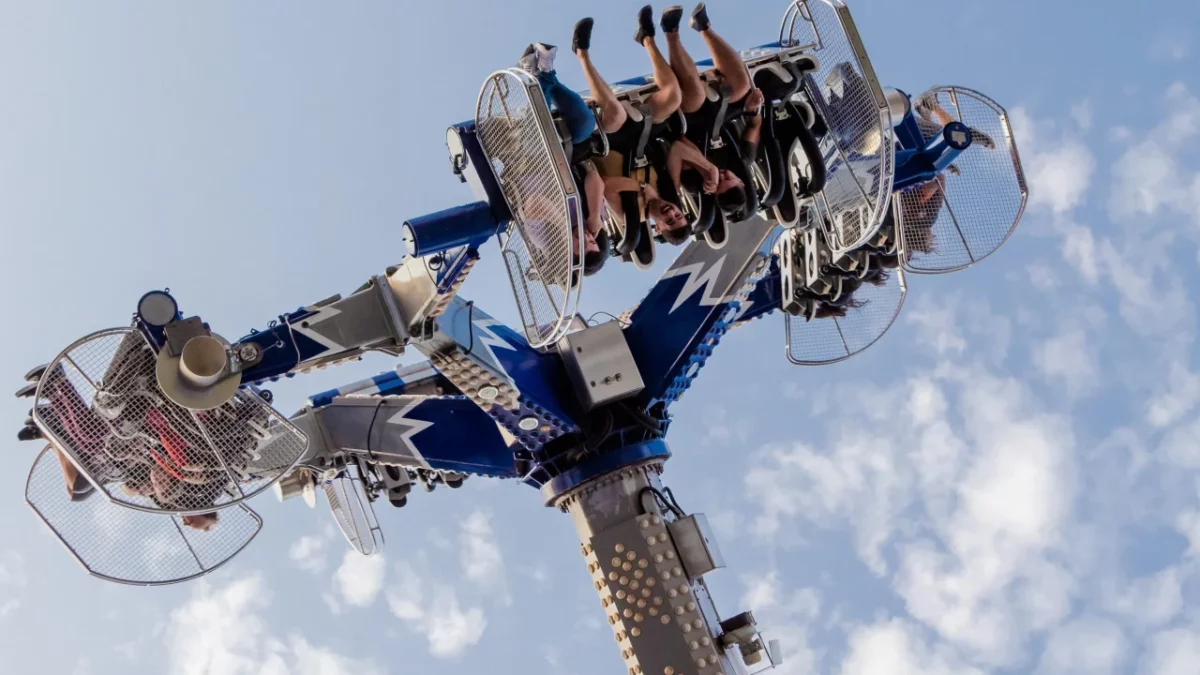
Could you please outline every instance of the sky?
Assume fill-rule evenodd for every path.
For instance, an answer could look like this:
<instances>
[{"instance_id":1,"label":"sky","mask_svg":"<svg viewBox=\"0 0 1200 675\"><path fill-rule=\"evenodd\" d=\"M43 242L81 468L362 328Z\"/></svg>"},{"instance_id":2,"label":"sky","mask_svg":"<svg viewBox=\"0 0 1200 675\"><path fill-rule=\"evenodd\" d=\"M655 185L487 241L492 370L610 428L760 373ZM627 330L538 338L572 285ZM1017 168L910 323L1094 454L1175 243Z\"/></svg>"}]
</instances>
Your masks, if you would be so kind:
<instances>
[{"instance_id":1,"label":"sky","mask_svg":"<svg viewBox=\"0 0 1200 675\"><path fill-rule=\"evenodd\" d=\"M1200 391L1195 300L1200 250L1200 4L1152 0L1141 3L1039 1L857 0L850 5L882 83L916 93L938 83L976 87L1009 108L1033 195L1020 229L998 254L966 272L910 279L905 310L889 334L868 351L836 367L809 369L786 366L782 319L774 315L732 332L674 413L666 478L687 510L709 515L728 565L708 578L723 614L752 609L768 636L783 642L785 675L1195 674L1200 655ZM74 3L0 2L0 283L8 316L0 335L0 380L17 390L23 374L86 332L125 324L142 292L164 287L226 337L235 338L288 310L353 288L402 258L401 221L471 199L449 172L443 131L471 115L480 84L535 40L566 45L575 19L594 14L596 63L614 81L648 70L632 38L637 3L436 2ZM326 511L260 497L263 532L239 558L201 582L159 589L124 588L87 577L22 502L25 474L39 448L9 436L0 446L11 462L0 483L0 653L6 672L105 675L132 671L181 675L449 673L615 673L622 666L581 560L572 524L526 486L472 478L461 490L416 494L403 510L381 505L386 551L373 559L350 554ZM710 2L714 25L738 47L774 40L784 2ZM584 289L583 313L624 310L650 286L655 273L610 265ZM394 367L393 360L376 357L276 386L277 407L290 414L308 395ZM517 320L494 245L461 291L500 320ZM29 402L2 397L0 416L15 435ZM581 89L580 69L563 53L560 76Z\"/></svg>"}]
</instances>

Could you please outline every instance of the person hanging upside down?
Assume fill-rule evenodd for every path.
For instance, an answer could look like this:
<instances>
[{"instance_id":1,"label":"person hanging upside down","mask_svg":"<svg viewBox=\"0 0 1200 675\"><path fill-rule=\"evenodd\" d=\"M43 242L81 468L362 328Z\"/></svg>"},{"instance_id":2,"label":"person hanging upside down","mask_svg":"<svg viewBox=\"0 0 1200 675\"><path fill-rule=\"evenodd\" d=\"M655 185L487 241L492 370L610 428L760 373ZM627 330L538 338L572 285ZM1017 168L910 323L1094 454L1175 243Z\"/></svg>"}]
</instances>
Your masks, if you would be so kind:
<instances>
[{"instance_id":1,"label":"person hanging upside down","mask_svg":"<svg viewBox=\"0 0 1200 675\"><path fill-rule=\"evenodd\" d=\"M682 43L679 28L684 11L682 6L672 6L663 11L660 22L668 43L670 62L681 89L681 109L687 121L686 137L701 148L712 136L718 123L745 116L745 130L740 139L740 153L725 153L717 161L720 165L735 160L736 154L747 167L754 162L761 135L762 119L759 113L765 101L762 91L754 86L749 72L739 53L713 30L705 4L701 2L692 12L689 25L701 35L711 53L715 69L719 76L725 105L724 118L721 119L722 100L709 100L706 86L695 62ZM718 204L727 212L736 211L745 205L744 183L728 165L719 166Z\"/></svg>"}]
</instances>

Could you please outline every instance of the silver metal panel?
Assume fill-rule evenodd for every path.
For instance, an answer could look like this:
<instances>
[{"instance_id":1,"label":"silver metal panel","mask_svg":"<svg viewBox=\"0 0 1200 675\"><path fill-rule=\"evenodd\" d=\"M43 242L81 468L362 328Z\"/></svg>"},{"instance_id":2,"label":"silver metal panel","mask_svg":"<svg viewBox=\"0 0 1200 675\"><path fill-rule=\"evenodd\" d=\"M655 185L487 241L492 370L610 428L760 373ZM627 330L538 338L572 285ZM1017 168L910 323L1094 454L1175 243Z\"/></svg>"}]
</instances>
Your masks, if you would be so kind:
<instances>
[{"instance_id":1,"label":"silver metal panel","mask_svg":"<svg viewBox=\"0 0 1200 675\"><path fill-rule=\"evenodd\" d=\"M929 183L912 187L894 197L895 220L901 233L902 260L908 271L921 274L944 273L963 269L994 253L1015 231L1027 203L1028 189L1007 112L993 100L975 91L960 87L936 87L913 100L928 102L914 111L927 141L943 128L931 111L935 105L986 138L976 137L971 145L956 158L953 168Z\"/></svg>"},{"instance_id":2,"label":"silver metal panel","mask_svg":"<svg viewBox=\"0 0 1200 675\"><path fill-rule=\"evenodd\" d=\"M107 498L123 506L152 513L199 514L234 506L270 487L296 464L308 447L307 437L263 400L252 387L239 390L230 401L212 410L192 411L170 402L159 390L155 373L156 354L138 330L113 329L89 335L69 347L52 362L39 383L33 415L39 428Z\"/></svg>"},{"instance_id":3,"label":"silver metal panel","mask_svg":"<svg viewBox=\"0 0 1200 675\"><path fill-rule=\"evenodd\" d=\"M619 322L610 321L602 324L569 334L559 341L558 348L568 374L585 409L589 410L597 406L637 394L645 387Z\"/></svg>"},{"instance_id":4,"label":"silver metal panel","mask_svg":"<svg viewBox=\"0 0 1200 675\"><path fill-rule=\"evenodd\" d=\"M892 326L902 307L906 293L906 282L902 270L892 270L884 286L862 285L855 294L860 306L849 309L845 317L806 320L785 315L785 325L787 358L793 365L826 365L843 361L863 351L877 342Z\"/></svg>"},{"instance_id":5,"label":"silver metal panel","mask_svg":"<svg viewBox=\"0 0 1200 675\"><path fill-rule=\"evenodd\" d=\"M694 514L668 523L668 529L678 551L685 571L689 578L696 579L713 570L724 567L723 557L718 548L709 523L703 514Z\"/></svg>"},{"instance_id":6,"label":"silver metal panel","mask_svg":"<svg viewBox=\"0 0 1200 675\"><path fill-rule=\"evenodd\" d=\"M244 549L261 529L261 518L244 506L223 510L217 516L217 522L206 532L187 527L182 517L150 514L122 507L93 492L83 500L72 501L65 487L63 472L52 448L48 447L37 457L27 480L26 501L79 563L93 576L118 583L149 586L172 584L197 578L217 569Z\"/></svg>"},{"instance_id":7,"label":"silver metal panel","mask_svg":"<svg viewBox=\"0 0 1200 675\"><path fill-rule=\"evenodd\" d=\"M714 633L709 626L667 527L667 522L660 515L648 513L597 534L584 548L586 560L627 667L632 672L655 673L697 673L709 675L725 671L722 656L718 651Z\"/></svg>"},{"instance_id":8,"label":"silver metal panel","mask_svg":"<svg viewBox=\"0 0 1200 675\"><path fill-rule=\"evenodd\" d=\"M501 236L503 254L528 342L535 347L549 346L562 337L577 306L582 280L583 224L580 197L538 81L519 69L495 72L483 86L477 103L476 122L478 137L506 199L516 227Z\"/></svg>"},{"instance_id":9,"label":"silver metal panel","mask_svg":"<svg viewBox=\"0 0 1200 675\"><path fill-rule=\"evenodd\" d=\"M839 253L860 247L877 231L884 219L894 177L894 140L889 108L848 9L840 0L799 0L794 11L784 18L790 25L789 44L817 43L813 51L820 61L818 68L806 75L806 91L829 130L819 141L827 173L825 189L812 200L832 249Z\"/></svg>"}]
</instances>

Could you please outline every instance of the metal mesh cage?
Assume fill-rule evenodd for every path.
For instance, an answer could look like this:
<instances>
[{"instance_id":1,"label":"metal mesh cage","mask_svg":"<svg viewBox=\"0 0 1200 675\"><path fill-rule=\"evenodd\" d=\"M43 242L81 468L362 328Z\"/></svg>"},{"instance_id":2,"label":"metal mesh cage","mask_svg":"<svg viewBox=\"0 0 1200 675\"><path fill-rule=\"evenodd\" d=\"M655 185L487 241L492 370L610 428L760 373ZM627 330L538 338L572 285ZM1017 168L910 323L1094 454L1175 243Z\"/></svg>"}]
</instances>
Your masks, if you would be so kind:
<instances>
[{"instance_id":1,"label":"metal mesh cage","mask_svg":"<svg viewBox=\"0 0 1200 675\"><path fill-rule=\"evenodd\" d=\"M366 495L357 468L347 467L346 472L325 483L324 487L330 508L339 527L352 548L364 555L370 556L380 552L384 543L384 538L372 505Z\"/></svg>"},{"instance_id":2,"label":"metal mesh cage","mask_svg":"<svg viewBox=\"0 0 1200 675\"><path fill-rule=\"evenodd\" d=\"M193 579L215 570L243 550L261 529L261 518L244 506L225 510L212 516L176 516L149 514L121 507L94 493L73 502L65 485L59 459L52 447L47 447L37 458L27 480L26 501L82 566L92 575L109 581L139 585L165 585ZM207 531L196 529L196 525L209 525Z\"/></svg>"},{"instance_id":3,"label":"metal mesh cage","mask_svg":"<svg viewBox=\"0 0 1200 675\"><path fill-rule=\"evenodd\" d=\"M906 270L917 273L944 273L963 269L986 257L998 249L1016 228L1027 202L1028 191L1023 170L1006 111L991 99L975 91L959 87L937 87L916 98L914 112L927 142L943 128L934 111L940 109L973 130L973 142L937 180L912 187L897 195L894 201L895 215L900 228Z\"/></svg>"},{"instance_id":4,"label":"metal mesh cage","mask_svg":"<svg viewBox=\"0 0 1200 675\"><path fill-rule=\"evenodd\" d=\"M528 341L536 348L555 343L564 334L578 302L582 278L583 225L580 198L541 89L536 80L519 69L496 72L485 82L479 97L476 114L477 133L513 216L513 226L502 240L505 261Z\"/></svg>"},{"instance_id":5,"label":"metal mesh cage","mask_svg":"<svg viewBox=\"0 0 1200 675\"><path fill-rule=\"evenodd\" d=\"M49 365L39 384L33 414L35 422L56 447L67 453L87 478L111 500L127 507L153 513L198 514L231 507L269 487L295 464L307 449L307 438L252 390L239 390L229 402L208 411L191 411L171 402L159 390L155 373L156 353L140 332L132 329L115 329L92 334L74 343Z\"/></svg>"},{"instance_id":6,"label":"metal mesh cage","mask_svg":"<svg viewBox=\"0 0 1200 675\"><path fill-rule=\"evenodd\" d=\"M890 113L882 91L848 10L840 0L798 0L785 16L785 47L814 45L813 51L820 61L820 67L805 76L806 89L827 130L819 141L826 168L826 186L813 199L831 248L838 252L845 252L859 247L875 233L883 221L892 187L894 171L894 143Z\"/></svg>"},{"instance_id":7,"label":"metal mesh cage","mask_svg":"<svg viewBox=\"0 0 1200 675\"><path fill-rule=\"evenodd\" d=\"M825 365L840 362L863 351L878 341L893 324L901 309L906 293L906 285L902 269L889 270L887 282L880 286L864 284L853 295L859 306L848 309L846 317L805 320L785 314L785 328L788 361L796 365Z\"/></svg>"}]
</instances>

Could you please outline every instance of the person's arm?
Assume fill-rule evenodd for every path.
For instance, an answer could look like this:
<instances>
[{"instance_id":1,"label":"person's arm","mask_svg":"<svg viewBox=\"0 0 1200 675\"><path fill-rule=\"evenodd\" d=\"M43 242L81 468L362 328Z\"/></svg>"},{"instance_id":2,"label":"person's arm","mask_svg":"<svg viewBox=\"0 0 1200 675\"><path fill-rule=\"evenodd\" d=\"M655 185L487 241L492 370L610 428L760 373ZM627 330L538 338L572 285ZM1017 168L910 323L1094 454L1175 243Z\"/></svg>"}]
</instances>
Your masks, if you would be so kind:
<instances>
[{"instance_id":1,"label":"person's arm","mask_svg":"<svg viewBox=\"0 0 1200 675\"><path fill-rule=\"evenodd\" d=\"M589 160L584 167L585 172L584 183L584 194L589 213L586 226L593 236L598 235L602 227L602 211L605 198L605 183Z\"/></svg>"},{"instance_id":2,"label":"person's arm","mask_svg":"<svg viewBox=\"0 0 1200 675\"><path fill-rule=\"evenodd\" d=\"M719 171L715 165L709 161L691 141L686 138L682 138L672 146L668 161L668 167L671 163L671 156L676 156L681 165L692 168L699 172L704 179L704 191L710 193L714 191L719 180ZM675 179L675 184L679 187L679 182Z\"/></svg>"},{"instance_id":3,"label":"person's arm","mask_svg":"<svg viewBox=\"0 0 1200 675\"><path fill-rule=\"evenodd\" d=\"M763 124L763 118L758 115L754 115L747 120L747 125L742 138L742 154L745 161L752 163L756 161L757 151L761 138L761 132Z\"/></svg>"},{"instance_id":4,"label":"person's arm","mask_svg":"<svg viewBox=\"0 0 1200 675\"><path fill-rule=\"evenodd\" d=\"M632 222L640 221L640 210L638 198L642 187L639 181L627 177L604 178L604 194L607 202L614 216L618 216L627 227Z\"/></svg>"}]
</instances>

